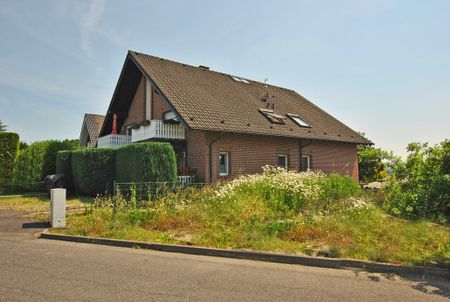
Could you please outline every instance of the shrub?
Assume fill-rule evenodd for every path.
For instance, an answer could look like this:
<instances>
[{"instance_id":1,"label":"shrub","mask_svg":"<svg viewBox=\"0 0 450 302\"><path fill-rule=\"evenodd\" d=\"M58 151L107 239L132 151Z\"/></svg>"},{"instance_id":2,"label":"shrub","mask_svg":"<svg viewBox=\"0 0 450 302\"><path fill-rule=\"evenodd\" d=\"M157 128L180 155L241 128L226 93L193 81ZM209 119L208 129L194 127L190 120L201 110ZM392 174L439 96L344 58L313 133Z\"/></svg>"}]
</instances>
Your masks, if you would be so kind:
<instances>
[{"instance_id":1,"label":"shrub","mask_svg":"<svg viewBox=\"0 0 450 302\"><path fill-rule=\"evenodd\" d=\"M19 143L19 138L18 134L9 132L0 132L0 190L4 190L9 183L10 183L13 171L14 161L17 155Z\"/></svg>"},{"instance_id":2,"label":"shrub","mask_svg":"<svg viewBox=\"0 0 450 302\"><path fill-rule=\"evenodd\" d=\"M408 150L409 154L405 163L397 167L389 184L387 196L384 206L392 213L398 215L411 218L427 217L450 221L450 140L445 141L431 148L426 144L413 143L408 145Z\"/></svg>"},{"instance_id":3,"label":"shrub","mask_svg":"<svg viewBox=\"0 0 450 302\"><path fill-rule=\"evenodd\" d=\"M323 178L322 183L322 198L326 199L330 201L334 201L355 196L361 193L361 189L358 183L355 182L351 177L333 173Z\"/></svg>"},{"instance_id":4,"label":"shrub","mask_svg":"<svg viewBox=\"0 0 450 302\"><path fill-rule=\"evenodd\" d=\"M56 153L60 150L65 150L75 148L77 140L66 140L62 141L48 140L47 141L35 142L28 147L20 151L15 161L14 166L12 183L15 190L35 190L40 187L37 183L42 182L45 176L51 174L55 174L56 170Z\"/></svg>"},{"instance_id":5,"label":"shrub","mask_svg":"<svg viewBox=\"0 0 450 302\"><path fill-rule=\"evenodd\" d=\"M284 169L269 166L265 166L263 173L238 177L218 189L216 193L219 198L226 198L234 200L247 197L251 195L263 200L269 208L277 212L292 211L318 211L326 209L332 202L357 195L360 191L359 187L351 178L335 174L327 176L320 171L298 172L285 171Z\"/></svg>"},{"instance_id":6,"label":"shrub","mask_svg":"<svg viewBox=\"0 0 450 302\"><path fill-rule=\"evenodd\" d=\"M113 149L82 148L84 149L79 149L72 152L72 172L75 189L78 193L90 195L101 194L111 191L114 179L115 164L114 160L115 156Z\"/></svg>"},{"instance_id":7,"label":"shrub","mask_svg":"<svg viewBox=\"0 0 450 302\"><path fill-rule=\"evenodd\" d=\"M44 159L43 169L42 173L44 178L46 175L55 174L56 172L56 156L58 151L63 150L71 150L77 148L79 144L77 140L66 140L60 141L49 141L49 145L48 145Z\"/></svg>"},{"instance_id":8,"label":"shrub","mask_svg":"<svg viewBox=\"0 0 450 302\"><path fill-rule=\"evenodd\" d=\"M58 151L56 157L56 173L60 173L64 174L65 181L66 185L66 189L67 189L72 192L73 188L72 166L71 160L72 158L72 151L70 150L61 150L63 151Z\"/></svg>"},{"instance_id":9,"label":"shrub","mask_svg":"<svg viewBox=\"0 0 450 302\"><path fill-rule=\"evenodd\" d=\"M176 159L174 151L172 147L169 143L153 143L139 143L127 145L116 150L116 181L121 182L176 182Z\"/></svg>"}]
</instances>

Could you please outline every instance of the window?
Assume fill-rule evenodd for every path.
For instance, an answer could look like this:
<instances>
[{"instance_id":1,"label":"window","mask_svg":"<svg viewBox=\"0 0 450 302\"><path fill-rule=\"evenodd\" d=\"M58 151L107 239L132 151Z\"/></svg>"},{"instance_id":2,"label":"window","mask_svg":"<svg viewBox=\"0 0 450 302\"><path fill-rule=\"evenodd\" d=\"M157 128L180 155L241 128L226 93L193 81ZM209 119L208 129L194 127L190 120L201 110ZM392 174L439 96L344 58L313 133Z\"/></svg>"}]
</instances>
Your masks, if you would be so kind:
<instances>
[{"instance_id":1,"label":"window","mask_svg":"<svg viewBox=\"0 0 450 302\"><path fill-rule=\"evenodd\" d=\"M164 121L177 123L178 121L179 123L179 120L175 113L172 111L168 111L164 113Z\"/></svg>"},{"instance_id":2,"label":"window","mask_svg":"<svg viewBox=\"0 0 450 302\"><path fill-rule=\"evenodd\" d=\"M302 171L306 171L310 170L310 156L308 155L302 155L301 169Z\"/></svg>"},{"instance_id":3,"label":"window","mask_svg":"<svg viewBox=\"0 0 450 302\"><path fill-rule=\"evenodd\" d=\"M285 124L284 119L285 121L286 117L275 113L273 110L265 109L260 108L259 110L270 122L280 124Z\"/></svg>"},{"instance_id":4,"label":"window","mask_svg":"<svg viewBox=\"0 0 450 302\"><path fill-rule=\"evenodd\" d=\"M278 155L278 166L283 169L288 170L288 159L287 155L283 154L279 154L281 155Z\"/></svg>"},{"instance_id":5,"label":"window","mask_svg":"<svg viewBox=\"0 0 450 302\"><path fill-rule=\"evenodd\" d=\"M238 82L249 84L251 83L247 80L246 79L235 76L231 76L233 80L237 81Z\"/></svg>"},{"instance_id":6,"label":"window","mask_svg":"<svg viewBox=\"0 0 450 302\"><path fill-rule=\"evenodd\" d=\"M229 172L229 166L228 153L222 152L219 155L219 175L222 176L228 176Z\"/></svg>"},{"instance_id":7,"label":"window","mask_svg":"<svg viewBox=\"0 0 450 302\"><path fill-rule=\"evenodd\" d=\"M310 128L311 126L301 118L298 115L294 114L288 114L290 113L286 114L297 124L302 127L306 127Z\"/></svg>"}]
</instances>

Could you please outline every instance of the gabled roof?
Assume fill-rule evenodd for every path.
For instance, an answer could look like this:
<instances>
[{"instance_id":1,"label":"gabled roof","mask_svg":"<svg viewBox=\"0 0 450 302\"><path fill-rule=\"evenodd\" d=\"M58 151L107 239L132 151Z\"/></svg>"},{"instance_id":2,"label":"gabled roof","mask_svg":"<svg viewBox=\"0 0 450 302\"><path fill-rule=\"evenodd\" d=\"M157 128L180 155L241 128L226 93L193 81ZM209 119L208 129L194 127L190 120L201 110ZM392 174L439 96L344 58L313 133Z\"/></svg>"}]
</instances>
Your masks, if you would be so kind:
<instances>
[{"instance_id":1,"label":"gabled roof","mask_svg":"<svg viewBox=\"0 0 450 302\"><path fill-rule=\"evenodd\" d=\"M237 77L240 81L233 79L234 76L210 70L203 67L197 67L152 56L135 52L129 51L124 69L134 70L136 67L150 79L178 114L186 125L192 129L245 133L315 139L338 141L364 144L372 143L312 103L296 92L292 90ZM274 113L281 115L291 114L297 115L312 127L301 127L290 118L285 119L283 124L271 123L259 110L268 106L271 110L274 103ZM118 86L125 82L126 72L122 71ZM113 103L117 101L114 96L107 115L112 115ZM116 88L115 95L121 92ZM132 68L128 65L137 65ZM131 75L136 72L127 72Z\"/></svg>"},{"instance_id":2,"label":"gabled roof","mask_svg":"<svg viewBox=\"0 0 450 302\"><path fill-rule=\"evenodd\" d=\"M97 142L105 117L104 115L90 114L85 114L83 123L83 127L86 126L86 127L89 137L91 144L95 146Z\"/></svg>"}]
</instances>

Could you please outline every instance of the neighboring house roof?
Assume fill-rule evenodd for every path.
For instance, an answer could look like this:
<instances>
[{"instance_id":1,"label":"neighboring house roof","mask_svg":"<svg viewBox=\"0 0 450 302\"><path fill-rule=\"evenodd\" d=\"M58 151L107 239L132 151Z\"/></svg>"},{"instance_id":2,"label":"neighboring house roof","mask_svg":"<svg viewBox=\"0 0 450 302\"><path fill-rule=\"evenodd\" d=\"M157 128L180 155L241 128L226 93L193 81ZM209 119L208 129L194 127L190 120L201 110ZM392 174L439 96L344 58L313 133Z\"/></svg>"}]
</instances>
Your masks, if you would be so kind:
<instances>
[{"instance_id":1,"label":"neighboring house roof","mask_svg":"<svg viewBox=\"0 0 450 302\"><path fill-rule=\"evenodd\" d=\"M91 146L96 146L97 142L100 132L102 128L105 117L104 115L90 114L85 114L83 122L83 124L80 136L80 145L84 145L85 147L89 141ZM88 133L83 133L85 131Z\"/></svg>"},{"instance_id":2,"label":"neighboring house roof","mask_svg":"<svg viewBox=\"0 0 450 302\"><path fill-rule=\"evenodd\" d=\"M210 70L203 67L196 67L140 53L129 51L120 79L108 111L107 122L104 127L108 127L115 110L127 110L114 102L121 102L120 97L125 95L125 82L137 77L136 69L145 74L163 95L188 127L195 129L256 134L327 140L366 144L370 142L335 118L306 99L295 91ZM274 105L274 114L281 115L292 114L297 115L312 127L301 127L290 118L284 119L284 123L272 123L258 109L267 108L267 102ZM268 102L262 99L268 94ZM127 102L131 102L131 98L127 96ZM234 77L242 80L237 81ZM129 87L138 85L134 84Z\"/></svg>"}]
</instances>

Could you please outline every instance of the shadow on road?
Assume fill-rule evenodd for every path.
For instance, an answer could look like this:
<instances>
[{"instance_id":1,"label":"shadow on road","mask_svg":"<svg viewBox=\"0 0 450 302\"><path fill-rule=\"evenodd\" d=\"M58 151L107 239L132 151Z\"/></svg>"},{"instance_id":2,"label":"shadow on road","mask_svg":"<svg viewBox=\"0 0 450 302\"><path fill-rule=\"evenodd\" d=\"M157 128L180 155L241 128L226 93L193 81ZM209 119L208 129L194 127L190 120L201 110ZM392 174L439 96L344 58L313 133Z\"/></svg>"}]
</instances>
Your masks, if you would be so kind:
<instances>
[{"instance_id":1,"label":"shadow on road","mask_svg":"<svg viewBox=\"0 0 450 302\"><path fill-rule=\"evenodd\" d=\"M49 222L27 222L22 224L22 229L38 229L47 228L51 226Z\"/></svg>"},{"instance_id":2,"label":"shadow on road","mask_svg":"<svg viewBox=\"0 0 450 302\"><path fill-rule=\"evenodd\" d=\"M412 288L426 294L438 295L446 298L450 298L450 280L442 278L419 276L413 276L404 274L376 273L368 273L367 278L372 281L376 282L380 282L384 279L390 281L403 282Z\"/></svg>"}]
</instances>

